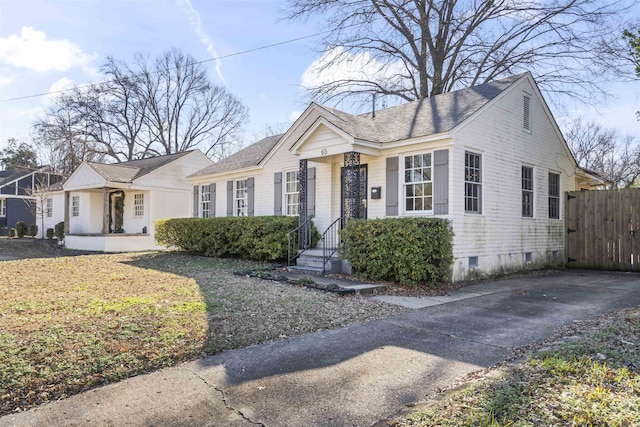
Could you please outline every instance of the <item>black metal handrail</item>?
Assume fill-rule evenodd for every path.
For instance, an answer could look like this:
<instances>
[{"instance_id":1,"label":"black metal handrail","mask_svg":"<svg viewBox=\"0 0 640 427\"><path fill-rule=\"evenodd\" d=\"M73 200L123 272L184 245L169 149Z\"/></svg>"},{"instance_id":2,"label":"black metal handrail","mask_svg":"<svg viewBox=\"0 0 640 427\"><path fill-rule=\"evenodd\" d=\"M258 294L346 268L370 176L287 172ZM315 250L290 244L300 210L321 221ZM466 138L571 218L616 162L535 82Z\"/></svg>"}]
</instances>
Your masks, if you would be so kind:
<instances>
[{"instance_id":1,"label":"black metal handrail","mask_svg":"<svg viewBox=\"0 0 640 427\"><path fill-rule=\"evenodd\" d=\"M311 245L312 227L310 218L307 218L295 229L288 233L288 266L291 266L293 261L302 254L305 250L309 249Z\"/></svg>"},{"instance_id":2,"label":"black metal handrail","mask_svg":"<svg viewBox=\"0 0 640 427\"><path fill-rule=\"evenodd\" d=\"M334 254L338 251L340 243L339 232L343 227L343 218L338 218L324 231L322 236L323 252L323 275L326 271L326 264Z\"/></svg>"}]
</instances>

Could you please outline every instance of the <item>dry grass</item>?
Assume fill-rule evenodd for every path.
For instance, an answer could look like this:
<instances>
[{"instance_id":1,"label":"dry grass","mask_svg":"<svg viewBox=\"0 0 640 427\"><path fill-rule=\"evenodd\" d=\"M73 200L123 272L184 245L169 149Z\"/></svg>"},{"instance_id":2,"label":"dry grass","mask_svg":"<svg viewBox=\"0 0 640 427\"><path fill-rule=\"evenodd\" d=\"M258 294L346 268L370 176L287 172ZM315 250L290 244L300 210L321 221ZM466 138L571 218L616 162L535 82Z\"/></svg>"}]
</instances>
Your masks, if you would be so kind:
<instances>
[{"instance_id":1,"label":"dry grass","mask_svg":"<svg viewBox=\"0 0 640 427\"><path fill-rule=\"evenodd\" d=\"M118 254L64 257L66 251L52 251L43 255L55 257L0 262L0 415L70 395L92 387L206 355L280 338L399 313L402 309L356 297L340 297L298 287L232 275L232 271L252 266L242 262L189 256L175 253Z\"/></svg>"},{"instance_id":2,"label":"dry grass","mask_svg":"<svg viewBox=\"0 0 640 427\"><path fill-rule=\"evenodd\" d=\"M396 426L609 426L640 426L640 320L640 309L626 310L602 318L593 323L586 323L588 331L578 336L564 337L562 342L534 354L525 361L507 364L492 371L484 379L436 400L425 409L416 411L404 417Z\"/></svg>"}]
</instances>

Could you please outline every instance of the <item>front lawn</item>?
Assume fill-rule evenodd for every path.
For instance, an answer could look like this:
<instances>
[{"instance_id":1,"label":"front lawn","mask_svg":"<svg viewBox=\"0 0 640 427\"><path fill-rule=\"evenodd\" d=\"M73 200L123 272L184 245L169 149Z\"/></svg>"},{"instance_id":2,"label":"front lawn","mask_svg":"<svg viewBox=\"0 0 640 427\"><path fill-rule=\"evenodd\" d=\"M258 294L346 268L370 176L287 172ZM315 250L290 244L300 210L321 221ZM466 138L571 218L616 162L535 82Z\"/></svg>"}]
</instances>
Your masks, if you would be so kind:
<instances>
[{"instance_id":1,"label":"front lawn","mask_svg":"<svg viewBox=\"0 0 640 427\"><path fill-rule=\"evenodd\" d=\"M0 410L0 415L27 408L120 379L225 350L399 313L404 309L357 297L340 297L290 285L232 275L233 271L257 265L240 262L168 253L93 255L60 257L63 251L53 257L0 262Z\"/></svg>"}]
</instances>

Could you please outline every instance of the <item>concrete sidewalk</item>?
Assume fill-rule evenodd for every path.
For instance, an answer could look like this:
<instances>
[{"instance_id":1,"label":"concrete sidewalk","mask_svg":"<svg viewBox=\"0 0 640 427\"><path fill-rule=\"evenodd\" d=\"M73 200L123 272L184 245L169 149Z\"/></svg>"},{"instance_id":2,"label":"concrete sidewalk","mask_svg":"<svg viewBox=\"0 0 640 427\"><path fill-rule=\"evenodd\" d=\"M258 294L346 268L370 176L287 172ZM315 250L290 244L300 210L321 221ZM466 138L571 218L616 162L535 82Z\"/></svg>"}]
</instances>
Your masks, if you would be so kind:
<instances>
[{"instance_id":1,"label":"concrete sidewalk","mask_svg":"<svg viewBox=\"0 0 640 427\"><path fill-rule=\"evenodd\" d=\"M408 404L422 399L467 373L496 364L509 356L513 347L525 345L550 336L554 330L575 320L588 319L615 309L640 306L640 275L628 273L569 271L551 275L525 277L480 284L451 293L451 299L430 300L435 304L402 315L382 320L352 325L346 328L315 333L221 354L103 387L22 413L0 418L0 426L122 426L368 426L397 412Z\"/></svg>"}]
</instances>

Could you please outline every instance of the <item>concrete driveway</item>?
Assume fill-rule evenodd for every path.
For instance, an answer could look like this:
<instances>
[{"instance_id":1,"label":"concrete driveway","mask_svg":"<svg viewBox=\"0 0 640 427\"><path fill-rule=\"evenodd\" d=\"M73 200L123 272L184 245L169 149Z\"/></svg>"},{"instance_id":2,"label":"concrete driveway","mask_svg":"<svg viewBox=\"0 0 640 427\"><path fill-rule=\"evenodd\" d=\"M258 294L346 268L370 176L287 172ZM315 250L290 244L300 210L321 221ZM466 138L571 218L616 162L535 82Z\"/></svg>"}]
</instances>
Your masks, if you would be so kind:
<instances>
[{"instance_id":1,"label":"concrete driveway","mask_svg":"<svg viewBox=\"0 0 640 427\"><path fill-rule=\"evenodd\" d=\"M407 404L422 399L467 373L496 364L509 356L512 348L547 338L556 329L577 320L587 319L621 308L640 306L640 275L630 273L569 271L549 275L524 277L479 284L462 289L439 301L424 301L427 306L395 317L307 335L221 354L103 387L23 413L0 418L0 426L72 426L85 425L100 426L367 426L393 415Z\"/></svg>"}]
</instances>

